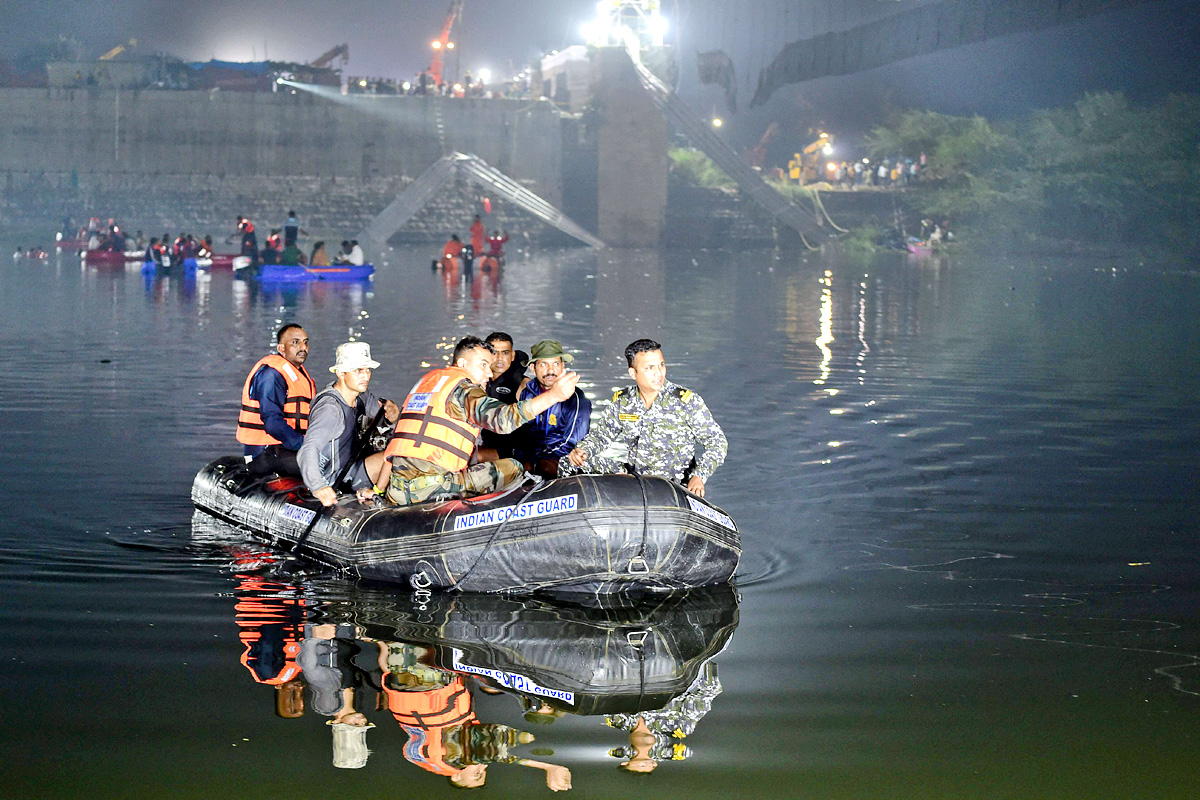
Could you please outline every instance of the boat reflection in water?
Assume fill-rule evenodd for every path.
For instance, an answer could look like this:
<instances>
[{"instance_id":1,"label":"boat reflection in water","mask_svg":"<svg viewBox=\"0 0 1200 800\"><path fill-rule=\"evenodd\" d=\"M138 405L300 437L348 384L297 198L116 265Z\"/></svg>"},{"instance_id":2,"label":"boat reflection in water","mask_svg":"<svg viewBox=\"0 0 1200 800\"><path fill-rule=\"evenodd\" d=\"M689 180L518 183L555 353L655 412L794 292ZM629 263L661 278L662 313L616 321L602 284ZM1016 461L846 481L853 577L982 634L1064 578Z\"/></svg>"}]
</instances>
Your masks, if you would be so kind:
<instances>
[{"instance_id":1,"label":"boat reflection in water","mask_svg":"<svg viewBox=\"0 0 1200 800\"><path fill-rule=\"evenodd\" d=\"M610 751L628 771L650 771L662 760L682 760L690 754L685 742L721 690L713 658L727 646L738 623L738 596L728 585L644 598L516 598L482 594L398 593L323 577L282 578L274 555L247 544L226 544L236 576L236 620L242 645L241 660L255 681L275 688L275 713L284 718L300 718L308 711L323 716L332 728L334 766L360 769L368 762L367 731L397 722L402 732L395 745L408 761L461 787L482 786L490 764L512 764L542 771L549 789L570 789L570 765L537 760L528 753L532 733L478 717L475 704L480 693L512 695L542 741L558 729L542 725L568 715L602 717L605 724L627 733L627 744ZM234 542L239 532L197 513L193 528L197 540ZM385 736L377 733L370 744L378 752Z\"/></svg>"}]
</instances>

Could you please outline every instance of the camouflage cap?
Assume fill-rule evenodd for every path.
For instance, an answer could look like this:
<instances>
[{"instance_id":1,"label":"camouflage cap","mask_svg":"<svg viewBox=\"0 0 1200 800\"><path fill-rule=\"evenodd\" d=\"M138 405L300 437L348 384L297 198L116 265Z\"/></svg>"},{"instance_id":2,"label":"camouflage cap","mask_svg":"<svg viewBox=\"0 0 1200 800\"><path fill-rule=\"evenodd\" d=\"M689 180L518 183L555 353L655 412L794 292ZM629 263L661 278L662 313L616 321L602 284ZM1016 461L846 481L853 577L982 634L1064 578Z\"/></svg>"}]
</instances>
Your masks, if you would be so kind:
<instances>
[{"instance_id":1,"label":"camouflage cap","mask_svg":"<svg viewBox=\"0 0 1200 800\"><path fill-rule=\"evenodd\" d=\"M532 346L530 350L530 359L524 364L527 366L538 360L551 360L557 358L561 358L566 363L573 363L574 357L570 354L564 352L561 343L556 340L543 340Z\"/></svg>"}]
</instances>

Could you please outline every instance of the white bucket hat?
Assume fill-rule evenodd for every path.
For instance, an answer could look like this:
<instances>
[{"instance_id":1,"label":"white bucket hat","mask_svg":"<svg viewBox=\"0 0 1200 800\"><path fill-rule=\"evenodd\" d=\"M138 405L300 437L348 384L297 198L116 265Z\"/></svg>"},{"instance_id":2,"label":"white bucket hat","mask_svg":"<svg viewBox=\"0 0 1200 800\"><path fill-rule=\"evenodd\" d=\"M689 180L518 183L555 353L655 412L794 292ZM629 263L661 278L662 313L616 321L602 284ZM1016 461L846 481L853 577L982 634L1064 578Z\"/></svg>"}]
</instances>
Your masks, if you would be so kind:
<instances>
[{"instance_id":1,"label":"white bucket hat","mask_svg":"<svg viewBox=\"0 0 1200 800\"><path fill-rule=\"evenodd\" d=\"M375 361L371 358L370 345L364 342L348 342L338 346L336 350L336 364L328 369L334 373L344 373L363 368L376 369L380 367L380 363Z\"/></svg>"}]
</instances>

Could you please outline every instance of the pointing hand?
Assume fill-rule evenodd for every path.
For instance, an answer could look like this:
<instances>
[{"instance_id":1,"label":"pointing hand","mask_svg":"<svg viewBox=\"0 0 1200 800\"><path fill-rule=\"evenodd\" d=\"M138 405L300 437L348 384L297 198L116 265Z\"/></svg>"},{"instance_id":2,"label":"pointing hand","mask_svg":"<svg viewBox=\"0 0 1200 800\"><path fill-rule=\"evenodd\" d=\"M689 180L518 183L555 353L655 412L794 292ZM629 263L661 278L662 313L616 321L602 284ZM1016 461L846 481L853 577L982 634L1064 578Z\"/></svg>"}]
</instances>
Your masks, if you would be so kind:
<instances>
[{"instance_id":1,"label":"pointing hand","mask_svg":"<svg viewBox=\"0 0 1200 800\"><path fill-rule=\"evenodd\" d=\"M578 374L573 371L566 371L554 384L549 392L554 399L558 402L563 402L570 398L574 392L578 381Z\"/></svg>"}]
</instances>

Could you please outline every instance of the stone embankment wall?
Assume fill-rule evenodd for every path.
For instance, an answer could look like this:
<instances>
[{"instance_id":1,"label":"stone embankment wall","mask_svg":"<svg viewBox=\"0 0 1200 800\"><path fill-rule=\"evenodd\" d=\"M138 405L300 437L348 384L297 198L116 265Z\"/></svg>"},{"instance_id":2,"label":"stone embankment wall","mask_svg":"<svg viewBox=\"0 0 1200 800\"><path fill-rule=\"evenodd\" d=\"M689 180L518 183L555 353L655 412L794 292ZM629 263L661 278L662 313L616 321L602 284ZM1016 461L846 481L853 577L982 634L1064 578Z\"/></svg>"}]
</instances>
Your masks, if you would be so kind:
<instances>
[{"instance_id":1,"label":"stone embankment wall","mask_svg":"<svg viewBox=\"0 0 1200 800\"><path fill-rule=\"evenodd\" d=\"M150 235L165 231L221 234L232 230L234 217L242 213L256 220L260 231L279 225L289 209L297 210L304 227L318 237L351 237L447 149L475 153L556 205L562 202L563 122L549 103L515 100L353 96L328 98L305 92L257 93L24 89L3 89L0 98L0 224L55 227L63 217L114 216ZM447 228L464 230L479 207L471 208L472 192L461 187L447 193L459 198L433 204L405 227L404 238L442 238ZM465 219L442 219L449 212Z\"/></svg>"}]
</instances>

